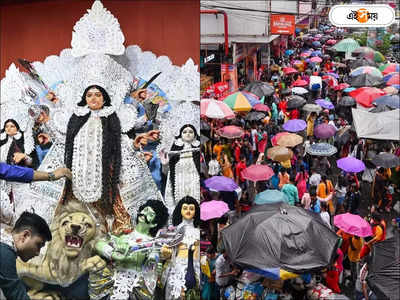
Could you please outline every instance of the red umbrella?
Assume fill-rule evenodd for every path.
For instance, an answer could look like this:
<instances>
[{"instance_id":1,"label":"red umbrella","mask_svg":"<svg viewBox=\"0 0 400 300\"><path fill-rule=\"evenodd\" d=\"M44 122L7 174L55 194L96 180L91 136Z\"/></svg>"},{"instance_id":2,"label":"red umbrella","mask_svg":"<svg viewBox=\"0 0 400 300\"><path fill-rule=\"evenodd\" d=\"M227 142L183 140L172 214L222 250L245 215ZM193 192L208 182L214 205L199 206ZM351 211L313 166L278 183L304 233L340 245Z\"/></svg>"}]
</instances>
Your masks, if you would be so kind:
<instances>
[{"instance_id":1,"label":"red umbrella","mask_svg":"<svg viewBox=\"0 0 400 300\"><path fill-rule=\"evenodd\" d=\"M306 86L308 85L307 81L300 79L297 80L292 83L293 88L294 87L299 86L303 87L301 86Z\"/></svg>"},{"instance_id":2,"label":"red umbrella","mask_svg":"<svg viewBox=\"0 0 400 300\"><path fill-rule=\"evenodd\" d=\"M386 85L399 85L400 83L400 77L399 73L394 73L392 77L386 82ZM388 76L390 74L389 72Z\"/></svg>"},{"instance_id":3,"label":"red umbrella","mask_svg":"<svg viewBox=\"0 0 400 300\"><path fill-rule=\"evenodd\" d=\"M238 126L230 125L228 126L223 127L217 131L218 134L223 137L231 139L236 138L241 138L244 134L244 130Z\"/></svg>"},{"instance_id":4,"label":"red umbrella","mask_svg":"<svg viewBox=\"0 0 400 300\"><path fill-rule=\"evenodd\" d=\"M273 146L278 146L278 143L277 143L280 137L282 137L282 136L290 134L289 132L281 132L277 134L271 138L271 142Z\"/></svg>"},{"instance_id":5,"label":"red umbrella","mask_svg":"<svg viewBox=\"0 0 400 300\"><path fill-rule=\"evenodd\" d=\"M334 90L338 91L339 90L345 90L343 89L347 88L351 86L347 83L342 83L338 84L338 85L334 87Z\"/></svg>"},{"instance_id":6,"label":"red umbrella","mask_svg":"<svg viewBox=\"0 0 400 300\"><path fill-rule=\"evenodd\" d=\"M256 104L253 108L254 110L259 111L267 112L271 110L270 109L267 105L259 103L260 104Z\"/></svg>"},{"instance_id":7,"label":"red umbrella","mask_svg":"<svg viewBox=\"0 0 400 300\"><path fill-rule=\"evenodd\" d=\"M309 60L312 62L318 63L322 62L322 59L320 57L316 56L314 57L313 57Z\"/></svg>"},{"instance_id":8,"label":"red umbrella","mask_svg":"<svg viewBox=\"0 0 400 300\"><path fill-rule=\"evenodd\" d=\"M295 69L291 67L287 67L283 68L284 75L285 73L286 75L289 74L297 73L299 72Z\"/></svg>"},{"instance_id":9,"label":"red umbrella","mask_svg":"<svg viewBox=\"0 0 400 300\"><path fill-rule=\"evenodd\" d=\"M372 107L372 102L376 99L386 94L385 92L380 89L373 87L362 87L357 89L350 92L348 93L351 97L355 98L356 102L364 106L365 107Z\"/></svg>"},{"instance_id":10,"label":"red umbrella","mask_svg":"<svg viewBox=\"0 0 400 300\"><path fill-rule=\"evenodd\" d=\"M268 180L274 175L274 171L268 166L259 164L260 165L252 165L243 170L241 174L245 179L252 181L263 181Z\"/></svg>"},{"instance_id":11,"label":"red umbrella","mask_svg":"<svg viewBox=\"0 0 400 300\"><path fill-rule=\"evenodd\" d=\"M333 87L334 88L338 85L338 81L337 80L334 76L330 75L326 75L322 76L322 79L327 81L329 87Z\"/></svg>"},{"instance_id":12,"label":"red umbrella","mask_svg":"<svg viewBox=\"0 0 400 300\"><path fill-rule=\"evenodd\" d=\"M333 39L328 39L330 40L326 41L326 44L331 45L333 45L337 43L337 41Z\"/></svg>"}]
</instances>

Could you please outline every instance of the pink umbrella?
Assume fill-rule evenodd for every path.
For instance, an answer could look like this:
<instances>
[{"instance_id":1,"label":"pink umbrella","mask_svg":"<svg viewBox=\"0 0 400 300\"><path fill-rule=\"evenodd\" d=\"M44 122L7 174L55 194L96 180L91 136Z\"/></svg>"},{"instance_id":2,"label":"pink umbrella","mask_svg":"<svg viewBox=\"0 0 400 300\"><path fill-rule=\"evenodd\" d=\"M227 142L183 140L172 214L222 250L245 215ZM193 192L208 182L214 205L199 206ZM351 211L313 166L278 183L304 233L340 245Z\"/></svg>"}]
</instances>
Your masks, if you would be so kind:
<instances>
[{"instance_id":1,"label":"pink umbrella","mask_svg":"<svg viewBox=\"0 0 400 300\"><path fill-rule=\"evenodd\" d=\"M331 137L335 135L336 131L335 127L331 126L333 125L323 123L315 127L314 131L314 135L318 138L322 139L326 139Z\"/></svg>"},{"instance_id":2,"label":"pink umbrella","mask_svg":"<svg viewBox=\"0 0 400 300\"><path fill-rule=\"evenodd\" d=\"M287 67L283 68L284 75L285 74L290 74L297 73L299 72L295 69L291 67Z\"/></svg>"},{"instance_id":3,"label":"pink umbrella","mask_svg":"<svg viewBox=\"0 0 400 300\"><path fill-rule=\"evenodd\" d=\"M253 108L254 110L259 111L267 112L271 110L270 109L267 105L259 103L260 104L256 104Z\"/></svg>"},{"instance_id":4,"label":"pink umbrella","mask_svg":"<svg viewBox=\"0 0 400 300\"><path fill-rule=\"evenodd\" d=\"M333 45L337 43L337 41L333 39L329 39L331 40L326 41L326 44L331 45Z\"/></svg>"},{"instance_id":5,"label":"pink umbrella","mask_svg":"<svg viewBox=\"0 0 400 300\"><path fill-rule=\"evenodd\" d=\"M274 175L274 171L268 166L259 164L260 165L252 165L248 167L241 172L241 174L245 179L256 182L257 181L263 181L268 180Z\"/></svg>"},{"instance_id":6,"label":"pink umbrella","mask_svg":"<svg viewBox=\"0 0 400 300\"><path fill-rule=\"evenodd\" d=\"M338 91L339 90L345 90L343 89L347 88L351 86L347 83L342 83L338 84L338 85L334 87L334 90Z\"/></svg>"},{"instance_id":7,"label":"pink umbrella","mask_svg":"<svg viewBox=\"0 0 400 300\"><path fill-rule=\"evenodd\" d=\"M200 219L204 221L211 220L209 219L219 218L229 211L229 208L227 204L223 201L211 200L212 201L207 201L203 202L200 206Z\"/></svg>"},{"instance_id":8,"label":"pink umbrella","mask_svg":"<svg viewBox=\"0 0 400 300\"><path fill-rule=\"evenodd\" d=\"M313 57L309 60L312 62L318 63L322 62L322 59L320 57L316 56Z\"/></svg>"},{"instance_id":9,"label":"pink umbrella","mask_svg":"<svg viewBox=\"0 0 400 300\"><path fill-rule=\"evenodd\" d=\"M344 213L346 214L341 214L334 216L334 225L339 228L343 230L345 232L356 236L363 237L372 236L372 230L370 224L365 220L358 215L351 214L349 213Z\"/></svg>"},{"instance_id":10,"label":"pink umbrella","mask_svg":"<svg viewBox=\"0 0 400 300\"><path fill-rule=\"evenodd\" d=\"M223 137L230 139L237 138L241 138L244 134L244 133L243 129L237 126L233 125L231 125L223 127L217 131L218 134Z\"/></svg>"},{"instance_id":11,"label":"pink umbrella","mask_svg":"<svg viewBox=\"0 0 400 300\"><path fill-rule=\"evenodd\" d=\"M226 103L212 99L202 99L200 103L200 108L201 116L206 116L209 118L219 119L228 118L233 118L235 117L234 113Z\"/></svg>"},{"instance_id":12,"label":"pink umbrella","mask_svg":"<svg viewBox=\"0 0 400 300\"><path fill-rule=\"evenodd\" d=\"M283 135L291 134L288 132L281 132L277 134L271 138L271 142L273 146L278 146L278 143L277 143L280 137L285 136Z\"/></svg>"},{"instance_id":13,"label":"pink umbrella","mask_svg":"<svg viewBox=\"0 0 400 300\"><path fill-rule=\"evenodd\" d=\"M311 54L311 52L304 52L299 55L302 57L309 57Z\"/></svg>"},{"instance_id":14,"label":"pink umbrella","mask_svg":"<svg viewBox=\"0 0 400 300\"><path fill-rule=\"evenodd\" d=\"M300 87L305 86L309 85L308 84L307 81L301 79L297 79L299 80L294 81L292 85L293 87L298 86L302 86Z\"/></svg>"}]
</instances>

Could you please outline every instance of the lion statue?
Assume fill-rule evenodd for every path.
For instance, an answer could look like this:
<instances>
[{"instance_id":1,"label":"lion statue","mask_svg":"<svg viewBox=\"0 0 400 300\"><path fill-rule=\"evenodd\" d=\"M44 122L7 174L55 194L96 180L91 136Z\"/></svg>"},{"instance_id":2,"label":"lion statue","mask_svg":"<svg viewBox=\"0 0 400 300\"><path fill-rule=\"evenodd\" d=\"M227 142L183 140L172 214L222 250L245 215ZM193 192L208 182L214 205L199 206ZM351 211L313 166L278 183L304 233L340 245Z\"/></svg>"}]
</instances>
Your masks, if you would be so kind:
<instances>
[{"instance_id":1,"label":"lion statue","mask_svg":"<svg viewBox=\"0 0 400 300\"><path fill-rule=\"evenodd\" d=\"M30 261L25 263L18 259L17 262L17 271L19 275L30 288L28 293L31 299L59 299L58 294L53 291L42 291L46 283L63 287L67 287L74 283L78 278L87 273L96 272L102 269L106 266L106 262L99 256L93 254L94 246L98 239L103 237L106 231L105 226L97 223L94 216L81 202L72 199L65 205L60 205L57 210L50 228L52 233L52 240L48 245L45 256L40 264L35 264Z\"/></svg>"}]
</instances>

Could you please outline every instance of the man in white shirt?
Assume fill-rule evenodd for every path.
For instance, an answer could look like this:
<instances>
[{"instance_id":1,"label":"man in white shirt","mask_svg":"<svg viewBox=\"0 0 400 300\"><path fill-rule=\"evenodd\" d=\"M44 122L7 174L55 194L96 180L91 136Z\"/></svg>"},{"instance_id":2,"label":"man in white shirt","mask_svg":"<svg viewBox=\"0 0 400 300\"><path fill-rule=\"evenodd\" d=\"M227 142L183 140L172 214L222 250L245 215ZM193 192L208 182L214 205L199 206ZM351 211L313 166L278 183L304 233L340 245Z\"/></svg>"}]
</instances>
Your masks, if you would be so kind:
<instances>
[{"instance_id":1,"label":"man in white shirt","mask_svg":"<svg viewBox=\"0 0 400 300\"><path fill-rule=\"evenodd\" d=\"M216 159L216 155L214 154L212 154L212 161L211 159L208 165L208 173L210 176L214 176L219 175L221 168L219 163Z\"/></svg>"},{"instance_id":2,"label":"man in white shirt","mask_svg":"<svg viewBox=\"0 0 400 300\"><path fill-rule=\"evenodd\" d=\"M223 297L220 297L224 299L224 294L225 288L229 286L234 280L235 272L231 267L229 259L226 252L223 250L221 255L217 258L215 265L216 277L215 275L217 285L219 290L219 294Z\"/></svg>"}]
</instances>

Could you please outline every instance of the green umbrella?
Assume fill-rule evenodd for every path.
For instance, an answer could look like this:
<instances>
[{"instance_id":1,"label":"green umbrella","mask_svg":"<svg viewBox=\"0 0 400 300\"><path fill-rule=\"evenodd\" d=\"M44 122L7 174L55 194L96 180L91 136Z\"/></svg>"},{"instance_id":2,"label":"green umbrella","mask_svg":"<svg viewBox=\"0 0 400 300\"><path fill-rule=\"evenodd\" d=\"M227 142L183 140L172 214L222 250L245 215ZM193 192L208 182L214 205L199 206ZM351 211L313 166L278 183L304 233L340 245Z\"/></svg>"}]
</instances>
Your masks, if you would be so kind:
<instances>
[{"instance_id":1,"label":"green umbrella","mask_svg":"<svg viewBox=\"0 0 400 300\"><path fill-rule=\"evenodd\" d=\"M381 52L377 51L375 51L374 56L374 61L380 63L380 62L384 62L386 60L384 56Z\"/></svg>"},{"instance_id":2,"label":"green umbrella","mask_svg":"<svg viewBox=\"0 0 400 300\"><path fill-rule=\"evenodd\" d=\"M260 205L272 203L283 202L288 202L287 195L282 192L278 190L266 190L256 195L255 200L255 204Z\"/></svg>"},{"instance_id":3,"label":"green umbrella","mask_svg":"<svg viewBox=\"0 0 400 300\"><path fill-rule=\"evenodd\" d=\"M351 38L346 38L348 39L344 39L339 42L332 47L333 48L337 51L340 52L352 52L356 49L360 47L359 43L353 39Z\"/></svg>"},{"instance_id":4,"label":"green umbrella","mask_svg":"<svg viewBox=\"0 0 400 300\"><path fill-rule=\"evenodd\" d=\"M380 66L379 69L382 73L386 68L387 67L390 65L391 65L391 63L387 63L385 64Z\"/></svg>"}]
</instances>

